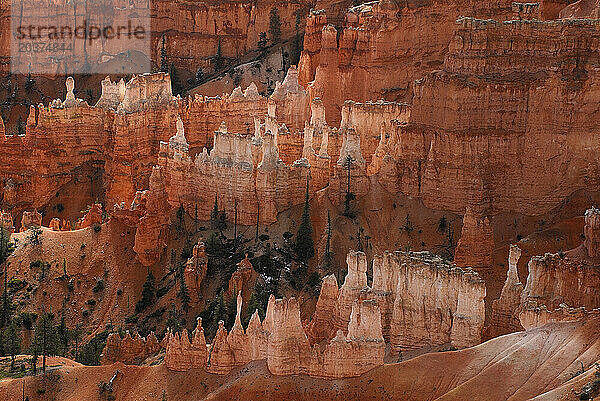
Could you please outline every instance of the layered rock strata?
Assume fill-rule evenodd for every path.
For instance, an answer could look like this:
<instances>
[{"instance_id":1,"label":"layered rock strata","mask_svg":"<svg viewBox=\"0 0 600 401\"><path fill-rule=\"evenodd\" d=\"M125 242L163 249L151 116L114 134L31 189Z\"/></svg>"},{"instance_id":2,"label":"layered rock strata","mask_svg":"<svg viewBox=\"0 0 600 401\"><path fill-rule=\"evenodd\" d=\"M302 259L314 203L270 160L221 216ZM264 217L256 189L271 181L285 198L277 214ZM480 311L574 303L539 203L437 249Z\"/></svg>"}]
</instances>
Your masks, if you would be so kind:
<instances>
[{"instance_id":1,"label":"layered rock strata","mask_svg":"<svg viewBox=\"0 0 600 401\"><path fill-rule=\"evenodd\" d=\"M302 202L305 185L310 175L310 166L306 160L299 160L291 166L285 165L279 158L276 140L277 132L266 131L263 136L253 137L228 132L227 128L223 123L215 135L215 141L212 151L205 150L194 158L189 154L183 129L183 125L179 125L177 134L168 142L161 143L159 164L165 173L166 189L169 203L174 207L182 204L188 210L198 210L199 220L209 220L215 198L231 220L237 212L237 223L244 225L253 225L258 220L263 223L269 224L274 222L278 213L294 205ZM258 154L262 155L258 167L254 164Z\"/></svg>"},{"instance_id":2,"label":"layered rock strata","mask_svg":"<svg viewBox=\"0 0 600 401\"><path fill-rule=\"evenodd\" d=\"M379 162L385 167L386 174L378 176L380 183L392 193L399 191L406 195L421 198L426 206L461 213L468 205L490 217L500 212L517 212L529 215L538 215L551 211L576 191L595 186L600 177L594 148L599 146L595 121L595 87L598 77L594 69L599 31L595 20L573 20L555 21L521 20L501 22L461 17L456 23L456 29L442 67L415 82L409 123L395 124L385 145L388 151Z\"/></svg>"},{"instance_id":3,"label":"layered rock strata","mask_svg":"<svg viewBox=\"0 0 600 401\"><path fill-rule=\"evenodd\" d=\"M469 269L463 270L428 253L387 252L373 259L373 287L367 287L367 257L361 252L350 252L347 258L348 273L338 293L333 276L325 278L313 319L307 327L313 343L332 338L339 329L346 333L351 316L351 312L355 299L376 301L381 313L382 334L394 351L440 345L450 343L457 347L469 347L480 343L485 315L484 305L485 285L476 273ZM326 319L327 315L334 317Z\"/></svg>"},{"instance_id":4,"label":"layered rock strata","mask_svg":"<svg viewBox=\"0 0 600 401\"><path fill-rule=\"evenodd\" d=\"M412 82L440 66L443 61L454 30L454 22L461 15L485 18L509 19L512 14L512 0L489 3L457 1L443 2L439 1L425 2L410 1L405 4L391 0L381 0L350 8L346 14L343 26L336 28L334 18L322 11L312 11L307 20L304 47L299 66L300 83L307 85L310 97L321 97L325 103L329 123L335 127L339 124L343 105L347 99L361 102L383 98L388 100L409 99Z\"/></svg>"}]
</instances>

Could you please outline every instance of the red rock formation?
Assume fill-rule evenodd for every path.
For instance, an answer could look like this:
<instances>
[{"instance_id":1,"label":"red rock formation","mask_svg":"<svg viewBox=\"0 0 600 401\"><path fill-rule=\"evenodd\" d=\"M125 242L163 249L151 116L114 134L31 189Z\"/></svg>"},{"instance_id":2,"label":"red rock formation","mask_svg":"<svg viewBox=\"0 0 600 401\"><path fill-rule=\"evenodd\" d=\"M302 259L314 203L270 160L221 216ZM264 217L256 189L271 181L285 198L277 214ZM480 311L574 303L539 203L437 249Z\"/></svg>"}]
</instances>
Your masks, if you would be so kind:
<instances>
[{"instance_id":1,"label":"red rock formation","mask_svg":"<svg viewBox=\"0 0 600 401\"><path fill-rule=\"evenodd\" d=\"M14 226L12 214L10 212L6 212L2 210L0 210L0 223L1 227L8 231L8 232L12 234L14 232L15 228Z\"/></svg>"},{"instance_id":2,"label":"red rock formation","mask_svg":"<svg viewBox=\"0 0 600 401\"><path fill-rule=\"evenodd\" d=\"M343 134L343 140L338 160L334 167L334 171L330 181L330 189L329 194L335 204L339 205L344 204L346 196L348 190L357 197L361 197L367 194L369 190L369 177L368 179L365 159L362 157L360 137L353 128L349 128Z\"/></svg>"},{"instance_id":3,"label":"red rock formation","mask_svg":"<svg viewBox=\"0 0 600 401\"><path fill-rule=\"evenodd\" d=\"M161 238L162 231L166 227L168 220L168 213L169 209L167 201L167 196L162 172L160 167L154 167L150 179L150 185L148 190L141 193L139 196L144 199L144 214L140 217L135 236L134 250L139 261L145 266L149 266L158 261L163 250L166 245Z\"/></svg>"},{"instance_id":4,"label":"red rock formation","mask_svg":"<svg viewBox=\"0 0 600 401\"><path fill-rule=\"evenodd\" d=\"M94 203L84 216L79 223L79 228L81 229L94 226L93 225L102 224L102 204Z\"/></svg>"},{"instance_id":5,"label":"red rock formation","mask_svg":"<svg viewBox=\"0 0 600 401\"><path fill-rule=\"evenodd\" d=\"M23 232L34 226L40 227L42 224L42 215L35 210L31 212L24 211L22 216L20 232Z\"/></svg>"},{"instance_id":6,"label":"red rock formation","mask_svg":"<svg viewBox=\"0 0 600 401\"><path fill-rule=\"evenodd\" d=\"M493 230L487 217L477 216L471 208L467 207L464 215L461 236L456 247L454 258L454 263L460 267L491 267L493 263L494 239L493 234Z\"/></svg>"},{"instance_id":7,"label":"red rock formation","mask_svg":"<svg viewBox=\"0 0 600 401\"><path fill-rule=\"evenodd\" d=\"M206 276L207 270L208 258L206 254L204 242L200 241L194 246L192 253L192 257L187 260L184 272L184 279L188 288L191 290L192 294L195 294L200 288L200 286Z\"/></svg>"},{"instance_id":8,"label":"red rock formation","mask_svg":"<svg viewBox=\"0 0 600 401\"><path fill-rule=\"evenodd\" d=\"M418 348L428 345L439 345L449 343L460 348L480 344L485 314L484 300L486 291L485 284L476 273L468 269L464 270L451 265L439 258L427 253L402 254L398 252L394 255L399 268L394 308L390 325L390 343L395 350Z\"/></svg>"},{"instance_id":9,"label":"red rock formation","mask_svg":"<svg viewBox=\"0 0 600 401\"><path fill-rule=\"evenodd\" d=\"M334 275L329 275L323 279L319 295L314 314L306 330L309 339L311 344L319 343L325 340L329 340L331 336L336 330L332 317L336 315L338 303L339 291L337 281Z\"/></svg>"},{"instance_id":10,"label":"red rock formation","mask_svg":"<svg viewBox=\"0 0 600 401\"><path fill-rule=\"evenodd\" d=\"M529 317L536 315L550 313L564 304L574 307L583 307L589 310L600 307L600 272L598 268L597 250L598 224L598 217L600 213L597 208L590 208L585 215L585 241L581 246L567 252L560 252L556 254L547 253L543 256L533 256L528 265L529 272L526 285L521 295L521 310L525 312L529 310L538 311ZM545 320L544 315L540 319Z\"/></svg>"},{"instance_id":11,"label":"red rock formation","mask_svg":"<svg viewBox=\"0 0 600 401\"><path fill-rule=\"evenodd\" d=\"M590 265L578 258L574 258L564 254L549 254L532 257L528 265L529 273L526 285L522 295L522 305L526 308L545 305L549 311L556 309L560 304L564 303L570 306L578 307L582 306L588 309L600 307L600 272L595 264Z\"/></svg>"},{"instance_id":12,"label":"red rock formation","mask_svg":"<svg viewBox=\"0 0 600 401\"><path fill-rule=\"evenodd\" d=\"M169 336L167 341L165 359L165 364L168 369L178 371L186 371L190 369L206 369L208 357L208 352L204 335L201 318L198 318L196 328L192 334L192 342L190 343L187 330L184 329L181 333L167 334Z\"/></svg>"},{"instance_id":13,"label":"red rock formation","mask_svg":"<svg viewBox=\"0 0 600 401\"><path fill-rule=\"evenodd\" d=\"M382 365L385 345L381 329L381 313L375 301L355 301L352 306L346 335L340 330L335 338L321 345L317 344L312 348L300 320L299 306L295 298L275 300L273 296L269 299L265 320L261 323L257 311L250 320L247 331L243 330L241 323L242 295L239 291L237 299L237 313L233 329L227 333L222 320L212 345L208 362L201 358L191 358L190 354L194 346L189 344L185 329L181 335L168 335L165 363L170 370L185 370L205 367L210 373L225 374L235 367L243 365L253 360L265 359L272 374L294 374L305 373L315 377L329 377L333 378L357 376L377 366Z\"/></svg>"},{"instance_id":14,"label":"red rock formation","mask_svg":"<svg viewBox=\"0 0 600 401\"><path fill-rule=\"evenodd\" d=\"M585 221L584 232L585 240L583 245L585 249L587 256L591 258L597 258L600 254L600 210L593 207L586 211L585 216Z\"/></svg>"},{"instance_id":15,"label":"red rock formation","mask_svg":"<svg viewBox=\"0 0 600 401\"><path fill-rule=\"evenodd\" d=\"M71 223L72 222L63 220L62 223L61 227L61 231L70 231L72 228Z\"/></svg>"},{"instance_id":16,"label":"red rock formation","mask_svg":"<svg viewBox=\"0 0 600 401\"><path fill-rule=\"evenodd\" d=\"M112 333L108 336L106 344L101 355L101 364L105 365L120 362L127 364L138 364L161 349L161 347L152 331L146 338L142 338L136 333L133 339L128 330L125 336L122 340L118 333Z\"/></svg>"},{"instance_id":17,"label":"red rock formation","mask_svg":"<svg viewBox=\"0 0 600 401\"><path fill-rule=\"evenodd\" d=\"M281 37L285 40L295 35L295 12L303 13L313 5L314 1L302 0L298 2L283 2L271 0L260 2L252 0L215 2L203 1L192 4L185 4L170 0L159 3L152 3L152 45L154 62L159 63L163 35L165 39L165 47L169 62L174 62L178 68L184 68L195 72L199 66L206 70L213 70L212 59L220 46L223 58L239 59L252 50L257 49L260 32L269 32L269 16L272 8L277 8L281 21Z\"/></svg>"},{"instance_id":18,"label":"red rock formation","mask_svg":"<svg viewBox=\"0 0 600 401\"><path fill-rule=\"evenodd\" d=\"M522 327L519 320L519 312L522 292L524 287L518 278L517 264L521 254L521 250L515 245L511 245L509 253L507 277L499 299L494 300L492 304L492 312L490 326L487 330L487 338L493 338L502 335L522 330Z\"/></svg>"},{"instance_id":19,"label":"red rock formation","mask_svg":"<svg viewBox=\"0 0 600 401\"><path fill-rule=\"evenodd\" d=\"M491 3L457 1L410 2L405 6L391 0L381 0L348 9L343 27L338 30L332 25L327 25L329 16L320 11L312 12L307 20L304 48L299 67L300 84L307 85L309 96L322 98L326 107L328 123L335 126L339 124L342 106L346 100L365 101L383 98L390 100L410 97L410 87L413 81L440 66L447 51L454 27L454 22L459 16L508 17L512 15L511 0Z\"/></svg>"},{"instance_id":20,"label":"red rock formation","mask_svg":"<svg viewBox=\"0 0 600 401\"><path fill-rule=\"evenodd\" d=\"M590 65L576 65L582 54L594 54L597 33L596 22L589 20L561 21L522 21L498 22L464 18L459 20L442 68L415 82L414 95L409 124L395 124L386 145L390 151L381 162L393 173L378 178L385 188L397 189L405 195L422 198L425 205L431 208L462 212L466 206L472 206L490 216L502 211L536 215L548 212L559 205L573 193L600 179L592 150L597 138L589 133L598 131L591 119L595 94L589 89L597 78ZM578 101L573 105L570 95L576 93ZM571 172L586 171L585 177Z\"/></svg>"},{"instance_id":21,"label":"red rock formation","mask_svg":"<svg viewBox=\"0 0 600 401\"><path fill-rule=\"evenodd\" d=\"M275 301L273 311L273 330L268 342L268 355L267 362L270 372L277 375L285 375L308 374L312 361L313 356L311 350L310 344L301 324L299 304L295 298L288 299L280 299Z\"/></svg>"},{"instance_id":22,"label":"red rock formation","mask_svg":"<svg viewBox=\"0 0 600 401\"><path fill-rule=\"evenodd\" d=\"M565 304L560 304L556 310L549 310L545 305L524 309L519 315L521 325L527 330L538 327L542 327L549 323L558 322L566 322L581 321L583 320L594 312L587 312L584 307L572 308Z\"/></svg>"},{"instance_id":23,"label":"red rock formation","mask_svg":"<svg viewBox=\"0 0 600 401\"><path fill-rule=\"evenodd\" d=\"M61 222L59 218L53 218L50 223L49 228L53 230L54 231L60 231L60 222Z\"/></svg>"},{"instance_id":24,"label":"red rock formation","mask_svg":"<svg viewBox=\"0 0 600 401\"><path fill-rule=\"evenodd\" d=\"M254 269L250 261L247 256L244 259L238 263L236 271L232 275L229 281L227 295L230 298L241 292L243 300L248 301L254 289L255 284L258 277L258 273Z\"/></svg>"},{"instance_id":25,"label":"red rock formation","mask_svg":"<svg viewBox=\"0 0 600 401\"><path fill-rule=\"evenodd\" d=\"M359 103L349 100L344 103L341 114L340 130L343 132L349 128L353 128L360 137L360 141L361 153L367 164L371 164L373 155L376 151L381 141L381 136L388 133L392 127L392 120L396 123L407 122L410 120L410 105L405 103L387 102L380 100L376 102L368 101L364 103Z\"/></svg>"},{"instance_id":26,"label":"red rock formation","mask_svg":"<svg viewBox=\"0 0 600 401\"><path fill-rule=\"evenodd\" d=\"M207 370L211 373L224 374L228 373L235 365L235 357L228 343L228 334L223 321L219 321L219 326L212 344L209 356L209 362Z\"/></svg>"},{"instance_id":27,"label":"red rock formation","mask_svg":"<svg viewBox=\"0 0 600 401\"><path fill-rule=\"evenodd\" d=\"M484 320L484 306L485 288L483 282L476 273L469 269L463 270L447 263L428 253L387 252L380 256L375 256L373 263L373 286L368 288L366 275L367 263L365 254L361 252L350 252L347 259L348 271L337 300L333 299L335 286L333 276L324 281L313 320L308 324L307 331L313 343L333 338L338 330L347 333L352 307L355 301L369 300L377 302L381 315L382 335L390 344L394 352L406 349L451 343L458 347L466 347L480 343ZM324 317L328 313L332 317L328 320Z\"/></svg>"},{"instance_id":28,"label":"red rock formation","mask_svg":"<svg viewBox=\"0 0 600 401\"><path fill-rule=\"evenodd\" d=\"M596 0L579 0L567 6L560 11L559 18L585 18L596 19L600 17L600 1Z\"/></svg>"}]
</instances>

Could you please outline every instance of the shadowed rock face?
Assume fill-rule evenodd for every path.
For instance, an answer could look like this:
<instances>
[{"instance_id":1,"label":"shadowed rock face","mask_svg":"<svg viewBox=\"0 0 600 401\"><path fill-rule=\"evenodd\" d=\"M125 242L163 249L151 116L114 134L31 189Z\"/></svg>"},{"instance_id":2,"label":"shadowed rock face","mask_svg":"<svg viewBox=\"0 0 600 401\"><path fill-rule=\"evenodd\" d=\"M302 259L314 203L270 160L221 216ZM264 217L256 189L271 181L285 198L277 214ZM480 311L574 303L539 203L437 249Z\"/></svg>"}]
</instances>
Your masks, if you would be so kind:
<instances>
[{"instance_id":1,"label":"shadowed rock face","mask_svg":"<svg viewBox=\"0 0 600 401\"><path fill-rule=\"evenodd\" d=\"M521 256L521 250L515 245L510 246L507 277L500 298L493 302L492 313L488 336L492 337L529 328L542 326L546 323L565 320L571 321L578 320L588 312L600 307L600 273L597 256L598 216L598 209L592 207L585 212L585 239L582 245L569 251L532 257L528 264L528 275L525 287L520 281L516 267L518 261Z\"/></svg>"},{"instance_id":2,"label":"shadowed rock face","mask_svg":"<svg viewBox=\"0 0 600 401\"><path fill-rule=\"evenodd\" d=\"M462 232L455 251L454 262L457 266L464 267L491 267L493 262L494 240L492 227L487 217L477 216L471 208L467 207L463 220Z\"/></svg>"}]
</instances>

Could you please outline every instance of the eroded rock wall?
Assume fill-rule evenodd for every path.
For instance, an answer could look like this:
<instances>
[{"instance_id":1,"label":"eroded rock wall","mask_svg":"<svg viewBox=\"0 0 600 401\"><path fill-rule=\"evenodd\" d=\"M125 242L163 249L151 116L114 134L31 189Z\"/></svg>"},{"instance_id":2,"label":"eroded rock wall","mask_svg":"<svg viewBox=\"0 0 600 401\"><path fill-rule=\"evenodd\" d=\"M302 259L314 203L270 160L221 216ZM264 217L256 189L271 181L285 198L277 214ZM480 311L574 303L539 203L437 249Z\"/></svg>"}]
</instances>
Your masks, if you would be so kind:
<instances>
[{"instance_id":1,"label":"eroded rock wall","mask_svg":"<svg viewBox=\"0 0 600 401\"><path fill-rule=\"evenodd\" d=\"M385 145L387 152L375 157L383 167L379 179L381 184L391 192L398 190L407 195L422 198L427 207L460 212L470 205L490 216L503 211L536 215L549 212L576 191L595 186L600 176L596 155L593 151L598 145L595 104L598 94L596 89L598 77L593 66L597 63L598 28L595 20L549 21L528 20L499 22L461 17L456 23L456 29L442 68L426 75L415 83L409 124L397 123Z\"/></svg>"}]
</instances>

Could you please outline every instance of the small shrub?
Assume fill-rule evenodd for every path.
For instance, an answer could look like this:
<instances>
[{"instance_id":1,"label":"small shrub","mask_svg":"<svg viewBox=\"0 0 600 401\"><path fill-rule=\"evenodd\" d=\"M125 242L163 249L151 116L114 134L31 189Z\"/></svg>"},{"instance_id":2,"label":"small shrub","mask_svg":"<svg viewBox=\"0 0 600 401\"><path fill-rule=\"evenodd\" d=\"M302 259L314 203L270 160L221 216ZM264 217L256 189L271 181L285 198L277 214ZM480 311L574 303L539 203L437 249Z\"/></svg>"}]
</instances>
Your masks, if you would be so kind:
<instances>
[{"instance_id":1,"label":"small shrub","mask_svg":"<svg viewBox=\"0 0 600 401\"><path fill-rule=\"evenodd\" d=\"M104 290L105 286L104 281L103 279L99 279L96 283L96 284L93 288L93 292L95 292L96 293L101 291Z\"/></svg>"},{"instance_id":2,"label":"small shrub","mask_svg":"<svg viewBox=\"0 0 600 401\"><path fill-rule=\"evenodd\" d=\"M84 318L89 316L90 313L89 310L83 310L82 314Z\"/></svg>"},{"instance_id":3,"label":"small shrub","mask_svg":"<svg viewBox=\"0 0 600 401\"><path fill-rule=\"evenodd\" d=\"M262 234L259 236L259 240L263 242L269 240L270 238L270 236L266 234Z\"/></svg>"},{"instance_id":4,"label":"small shrub","mask_svg":"<svg viewBox=\"0 0 600 401\"><path fill-rule=\"evenodd\" d=\"M85 302L90 306L92 306L92 307L96 305L96 300L94 299L89 299Z\"/></svg>"},{"instance_id":5,"label":"small shrub","mask_svg":"<svg viewBox=\"0 0 600 401\"><path fill-rule=\"evenodd\" d=\"M137 315L130 315L132 316L127 316L125 319L125 323L130 324L136 324L138 322L139 318Z\"/></svg>"},{"instance_id":6,"label":"small shrub","mask_svg":"<svg viewBox=\"0 0 600 401\"><path fill-rule=\"evenodd\" d=\"M26 286L27 282L24 280L19 279L15 278L11 278L7 283L9 290L15 292L20 290Z\"/></svg>"},{"instance_id":7,"label":"small shrub","mask_svg":"<svg viewBox=\"0 0 600 401\"><path fill-rule=\"evenodd\" d=\"M121 288L118 288L116 294L117 292L117 296L118 296L122 295L123 291Z\"/></svg>"},{"instance_id":8,"label":"small shrub","mask_svg":"<svg viewBox=\"0 0 600 401\"><path fill-rule=\"evenodd\" d=\"M169 290L170 289L166 287L162 287L158 289L156 293L156 297L159 298L167 294Z\"/></svg>"},{"instance_id":9,"label":"small shrub","mask_svg":"<svg viewBox=\"0 0 600 401\"><path fill-rule=\"evenodd\" d=\"M99 233L101 230L102 229L100 224L96 224L93 226L93 230L95 233Z\"/></svg>"}]
</instances>

